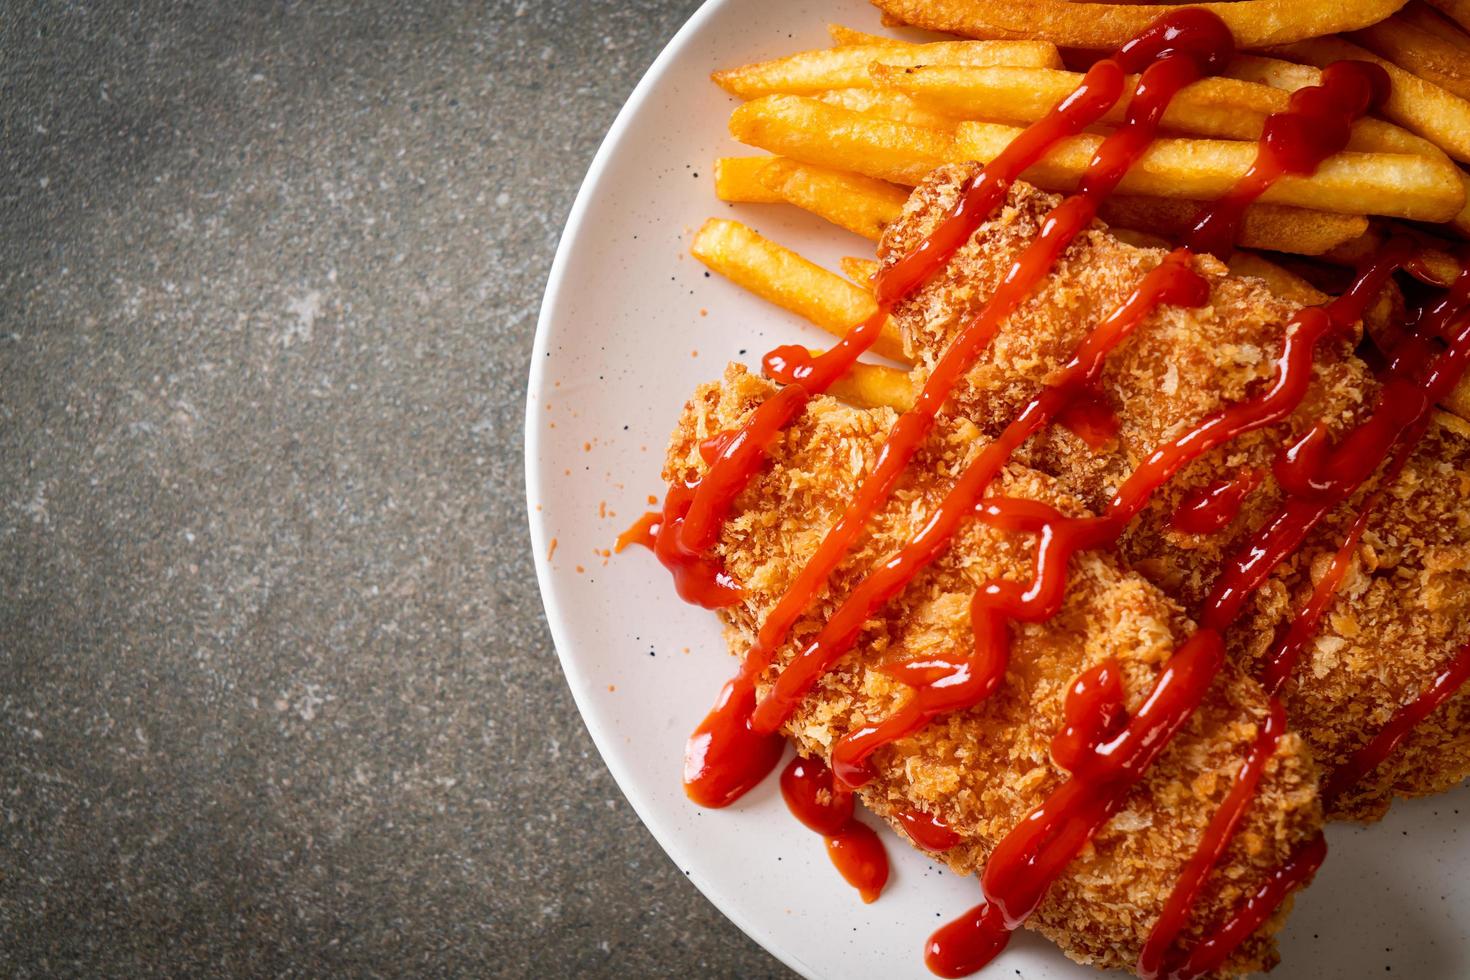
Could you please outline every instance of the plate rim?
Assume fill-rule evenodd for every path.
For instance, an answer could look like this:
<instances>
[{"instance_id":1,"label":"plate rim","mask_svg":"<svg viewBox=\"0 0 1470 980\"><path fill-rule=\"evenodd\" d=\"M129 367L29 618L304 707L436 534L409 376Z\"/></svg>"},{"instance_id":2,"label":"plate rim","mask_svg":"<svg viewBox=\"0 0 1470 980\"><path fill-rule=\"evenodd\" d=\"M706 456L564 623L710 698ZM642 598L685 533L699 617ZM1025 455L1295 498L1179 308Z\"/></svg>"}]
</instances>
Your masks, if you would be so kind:
<instances>
[{"instance_id":1,"label":"plate rim","mask_svg":"<svg viewBox=\"0 0 1470 980\"><path fill-rule=\"evenodd\" d=\"M552 261L538 312L528 373L523 426L525 508L538 591L557 658L582 723L619 790L645 828L678 869L685 870L671 833L628 789L634 780L606 743L610 733L597 731L588 721L589 707L579 689L588 690L584 673L563 650L570 645L562 621L562 609L552 586L550 564L535 561L535 556L546 553L549 539L535 516L534 501L542 496L542 480L535 460L541 449L541 430L532 407L538 393L544 388L546 354L555 299L564 287L574 241L581 236L586 215L614 151L637 111L655 90L673 59L715 13L734 0L705 0L664 45L624 101L588 166L567 216ZM818 980L816 973L741 912L735 894L686 870L685 877L713 906L765 952L807 980Z\"/></svg>"}]
</instances>

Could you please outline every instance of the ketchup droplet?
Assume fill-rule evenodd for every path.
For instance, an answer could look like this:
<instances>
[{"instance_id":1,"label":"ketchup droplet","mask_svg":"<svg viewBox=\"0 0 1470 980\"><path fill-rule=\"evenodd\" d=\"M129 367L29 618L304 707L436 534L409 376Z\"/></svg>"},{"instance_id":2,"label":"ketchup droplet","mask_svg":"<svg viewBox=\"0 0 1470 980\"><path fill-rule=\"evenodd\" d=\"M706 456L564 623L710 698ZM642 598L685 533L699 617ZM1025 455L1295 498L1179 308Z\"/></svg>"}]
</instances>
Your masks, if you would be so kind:
<instances>
[{"instance_id":1,"label":"ketchup droplet","mask_svg":"<svg viewBox=\"0 0 1470 980\"><path fill-rule=\"evenodd\" d=\"M941 817L910 808L899 811L898 818L904 829L911 839L920 846L932 852L944 852L958 845L962 838Z\"/></svg>"},{"instance_id":2,"label":"ketchup droplet","mask_svg":"<svg viewBox=\"0 0 1470 980\"><path fill-rule=\"evenodd\" d=\"M782 772L780 782L783 797L789 809L807 827L824 836L829 858L846 881L857 889L866 904L877 900L888 878L889 866L886 851L876 833L855 818L852 792L835 785L831 771L821 760L796 757Z\"/></svg>"},{"instance_id":3,"label":"ketchup droplet","mask_svg":"<svg viewBox=\"0 0 1470 980\"><path fill-rule=\"evenodd\" d=\"M1257 469L1246 469L1232 478L1222 479L1188 496L1183 500L1170 520L1170 528L1178 532L1199 535L1213 534L1226 528L1238 515L1245 500L1264 480L1265 471Z\"/></svg>"},{"instance_id":4,"label":"ketchup droplet","mask_svg":"<svg viewBox=\"0 0 1470 980\"><path fill-rule=\"evenodd\" d=\"M925 962L930 971L940 977L955 978L967 976L983 968L1004 950L1010 939L1011 933L997 910L988 903L982 903L934 932L926 943Z\"/></svg>"},{"instance_id":5,"label":"ketchup droplet","mask_svg":"<svg viewBox=\"0 0 1470 980\"><path fill-rule=\"evenodd\" d=\"M779 761L785 746L784 739L778 735L754 732L748 723L755 696L753 684L740 675L726 684L715 707L690 737L686 746L684 765L684 783L686 794L696 804L712 808L726 807L763 780Z\"/></svg>"},{"instance_id":6,"label":"ketchup droplet","mask_svg":"<svg viewBox=\"0 0 1470 980\"><path fill-rule=\"evenodd\" d=\"M863 901L868 904L877 900L889 876L889 866L887 856L881 841L875 832L865 824L852 819L838 833L827 836L826 844L829 857L846 881L858 890Z\"/></svg>"}]
</instances>

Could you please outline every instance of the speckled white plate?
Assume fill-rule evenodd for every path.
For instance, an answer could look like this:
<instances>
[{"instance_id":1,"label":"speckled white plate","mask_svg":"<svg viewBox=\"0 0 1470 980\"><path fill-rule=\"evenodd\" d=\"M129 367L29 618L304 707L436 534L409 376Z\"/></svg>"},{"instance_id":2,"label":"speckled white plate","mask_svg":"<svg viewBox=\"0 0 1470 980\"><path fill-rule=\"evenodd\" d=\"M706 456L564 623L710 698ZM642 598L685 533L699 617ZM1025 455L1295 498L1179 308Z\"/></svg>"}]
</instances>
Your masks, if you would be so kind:
<instances>
[{"instance_id":1,"label":"speckled white plate","mask_svg":"<svg viewBox=\"0 0 1470 980\"><path fill-rule=\"evenodd\" d=\"M703 811L686 801L680 782L682 744L734 667L712 614L680 603L666 574L642 548L606 559L615 538L660 491L661 451L683 403L696 384L715 378L731 358L757 364L760 353L778 342L821 341L814 329L707 274L687 253L689 237L707 215L731 214L830 268L842 254L870 255L871 245L788 208L722 205L713 197L710 166L716 155L746 153L725 132L732 101L708 81L709 70L826 44L829 20L875 30L876 14L862 0L711 0L672 39L629 99L597 154L569 218L545 294L531 365L526 426L527 497L538 577L552 633L575 699L606 763L637 812L677 865L734 922L785 963L808 978L926 978L921 945L933 927L976 903L977 885L942 871L885 830L895 870L881 901L865 907L829 864L821 840L787 815L771 779L729 810ZM1470 887L1460 869L1470 865L1470 835L1458 836L1459 807L1470 803L1463 792L1396 806L1389 819L1374 828L1335 827L1329 832L1332 854L1313 887L1301 897L1283 941L1284 964L1274 975L1287 978L1470 977ZM985 975L1066 978L1096 977L1029 933L1022 933Z\"/></svg>"}]
</instances>

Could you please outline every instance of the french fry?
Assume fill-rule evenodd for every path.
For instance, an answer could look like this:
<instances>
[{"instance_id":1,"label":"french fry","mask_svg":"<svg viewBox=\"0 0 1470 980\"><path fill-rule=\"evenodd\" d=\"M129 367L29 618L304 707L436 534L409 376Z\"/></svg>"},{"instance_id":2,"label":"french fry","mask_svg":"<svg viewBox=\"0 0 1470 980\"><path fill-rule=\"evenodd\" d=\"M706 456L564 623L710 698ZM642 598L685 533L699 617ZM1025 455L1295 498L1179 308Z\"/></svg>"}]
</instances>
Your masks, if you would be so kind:
<instances>
[{"instance_id":1,"label":"french fry","mask_svg":"<svg viewBox=\"0 0 1470 980\"><path fill-rule=\"evenodd\" d=\"M908 195L907 191L895 185L856 174L790 161L778 156L718 158L716 162L716 193L720 200L735 203L791 203L871 240L878 239L887 225L897 218Z\"/></svg>"},{"instance_id":2,"label":"french fry","mask_svg":"<svg viewBox=\"0 0 1470 980\"><path fill-rule=\"evenodd\" d=\"M1433 8L1423 0L1411 0L1394 17L1439 39L1454 45L1463 51L1470 52L1470 36L1461 27Z\"/></svg>"},{"instance_id":3,"label":"french fry","mask_svg":"<svg viewBox=\"0 0 1470 980\"><path fill-rule=\"evenodd\" d=\"M925 43L937 41L948 41L965 40L958 35L935 32L928 32L931 36L924 38L909 39L873 34L830 22L827 29L835 47L859 44L888 44ZM906 26L898 24L885 24L885 26Z\"/></svg>"},{"instance_id":4,"label":"french fry","mask_svg":"<svg viewBox=\"0 0 1470 980\"><path fill-rule=\"evenodd\" d=\"M732 95L745 99L776 93L810 95L832 89L866 87L872 85L867 68L875 62L906 65L921 64L962 64L979 65L1012 64L1044 67L1060 65L1060 57L1054 45L1039 41L957 41L921 44L889 43L845 46L801 52L786 57L713 72L711 78Z\"/></svg>"},{"instance_id":5,"label":"french fry","mask_svg":"<svg viewBox=\"0 0 1470 980\"><path fill-rule=\"evenodd\" d=\"M1398 14L1384 21L1353 33L1351 39L1378 55L1387 59L1417 76L1463 98L1470 98L1470 61L1459 46L1413 25Z\"/></svg>"},{"instance_id":6,"label":"french fry","mask_svg":"<svg viewBox=\"0 0 1470 980\"><path fill-rule=\"evenodd\" d=\"M886 16L910 25L978 38L997 39L1044 38L1064 47L1111 50L1127 42L1162 14L1185 5L1079 3L1066 0L1009 0L1000 3L983 0L872 0ZM1404 5L1405 0L1241 0L1198 4L1225 20L1240 48L1257 48L1363 28L1386 18Z\"/></svg>"},{"instance_id":7,"label":"french fry","mask_svg":"<svg viewBox=\"0 0 1470 980\"><path fill-rule=\"evenodd\" d=\"M1357 267L1370 260L1382 250L1391 230L1412 235L1418 238L1422 245L1418 256L1419 262L1426 271L1439 281L1448 284L1459 274L1460 262L1447 251L1436 246L1436 240L1411 230L1389 228L1375 222L1365 233L1322 254L1321 258L1336 265Z\"/></svg>"},{"instance_id":8,"label":"french fry","mask_svg":"<svg viewBox=\"0 0 1470 980\"><path fill-rule=\"evenodd\" d=\"M782 159L772 163L762 170L759 178L766 188L781 198L850 231L875 241L880 238L885 227L899 217L909 192L892 184L860 175Z\"/></svg>"},{"instance_id":9,"label":"french fry","mask_svg":"<svg viewBox=\"0 0 1470 980\"><path fill-rule=\"evenodd\" d=\"M1427 0L1428 5L1438 10L1443 14L1456 22L1463 28L1470 30L1470 0Z\"/></svg>"},{"instance_id":10,"label":"french fry","mask_svg":"<svg viewBox=\"0 0 1470 980\"><path fill-rule=\"evenodd\" d=\"M1227 264L1233 274L1262 280L1274 294L1303 306L1319 305L1327 300L1327 296L1306 280L1253 252L1239 251L1231 256Z\"/></svg>"},{"instance_id":11,"label":"french fry","mask_svg":"<svg viewBox=\"0 0 1470 980\"><path fill-rule=\"evenodd\" d=\"M934 168L956 158L955 141L949 134L922 127L875 118L824 103L818 99L785 95L768 95L743 104L732 113L729 132L740 141L783 156L833 169L849 171L912 187Z\"/></svg>"},{"instance_id":12,"label":"french fry","mask_svg":"<svg viewBox=\"0 0 1470 980\"><path fill-rule=\"evenodd\" d=\"M1083 74L1055 69L959 66L925 66L902 68L875 64L870 70L880 89L900 94L947 117L1024 124L1037 120L1078 87ZM1208 78L1183 88L1171 101L1160 122L1164 130L1180 134L1224 139L1259 140L1267 115L1288 110L1290 93L1272 85L1231 78ZM1384 121L1368 118L1355 123L1347 149L1355 151L1409 153L1441 157L1441 151L1432 143ZM1121 100L1104 118L1107 122L1121 122L1126 106Z\"/></svg>"},{"instance_id":13,"label":"french fry","mask_svg":"<svg viewBox=\"0 0 1470 980\"><path fill-rule=\"evenodd\" d=\"M716 272L757 295L804 318L832 334L840 335L875 312L876 306L870 294L837 275L819 267L790 250L771 242L739 222L712 218L705 222L690 245L691 254ZM906 362L898 328L889 321L871 350L879 355Z\"/></svg>"},{"instance_id":14,"label":"french fry","mask_svg":"<svg viewBox=\"0 0 1470 980\"><path fill-rule=\"evenodd\" d=\"M1470 238L1470 174L1461 168L1459 172L1467 194L1467 204L1457 215L1450 219L1448 223L1455 231L1463 237Z\"/></svg>"},{"instance_id":15,"label":"french fry","mask_svg":"<svg viewBox=\"0 0 1470 980\"><path fill-rule=\"evenodd\" d=\"M844 275L862 288L870 289L872 279L879 269L879 264L876 260L854 257L843 257L840 261L840 267Z\"/></svg>"},{"instance_id":16,"label":"french fry","mask_svg":"<svg viewBox=\"0 0 1470 980\"><path fill-rule=\"evenodd\" d=\"M1320 69L1275 58L1249 54L1238 54L1222 73L1227 77L1264 84L1290 92L1300 88L1318 85L1320 81Z\"/></svg>"},{"instance_id":17,"label":"french fry","mask_svg":"<svg viewBox=\"0 0 1470 980\"><path fill-rule=\"evenodd\" d=\"M872 88L832 89L821 94L817 97L828 104L879 118L910 124L952 133L960 120L927 107L918 101L900 92Z\"/></svg>"},{"instance_id":18,"label":"french fry","mask_svg":"<svg viewBox=\"0 0 1470 980\"><path fill-rule=\"evenodd\" d=\"M857 171L909 187L916 183L934 167L951 159L964 159L946 136L931 130L874 120L808 98L771 96L738 108L730 125L737 138L788 157L839 170ZM1238 243L1249 247L1311 255L1319 254L1363 234L1368 224L1364 217L1269 205L1254 205L1247 209ZM1197 216L1198 205L1180 200L1111 196L1104 204L1102 216L1112 224L1173 234L1188 230Z\"/></svg>"},{"instance_id":19,"label":"french fry","mask_svg":"<svg viewBox=\"0 0 1470 980\"><path fill-rule=\"evenodd\" d=\"M900 45L908 43L896 38L868 33L831 22L828 26L828 32L835 46L872 45Z\"/></svg>"},{"instance_id":20,"label":"french fry","mask_svg":"<svg viewBox=\"0 0 1470 980\"><path fill-rule=\"evenodd\" d=\"M1379 224L1371 224L1362 234L1321 253L1321 259L1336 265L1351 267L1355 267L1368 260L1384 246L1387 236Z\"/></svg>"},{"instance_id":21,"label":"french fry","mask_svg":"<svg viewBox=\"0 0 1470 980\"><path fill-rule=\"evenodd\" d=\"M1453 165L1418 155L1344 152L1328 159L1310 176L1283 177L1261 196L1261 201L1347 213L1368 212L1437 223L1455 216L1465 205L1465 188ZM1118 184L1121 193L1157 195L1207 201L1225 195L1250 167L1257 153L1256 144L1238 141L1161 139L1155 141ZM1046 189L1071 191L1103 139L1086 133L1061 142L1023 176ZM967 122L959 125L955 146L962 157L987 162L999 154L1021 130L999 124Z\"/></svg>"},{"instance_id":22,"label":"french fry","mask_svg":"<svg viewBox=\"0 0 1470 980\"><path fill-rule=\"evenodd\" d=\"M907 370L862 362L857 362L828 389L828 393L841 400L860 408L886 407L902 412L913 407L916 395L915 386ZM820 354L819 350L811 349L814 354Z\"/></svg>"},{"instance_id":23,"label":"french fry","mask_svg":"<svg viewBox=\"0 0 1470 980\"><path fill-rule=\"evenodd\" d=\"M741 203L781 203L785 200L779 193L766 186L759 178L760 172L779 158L768 156L726 157L716 159L714 170L716 196L722 201Z\"/></svg>"},{"instance_id":24,"label":"french fry","mask_svg":"<svg viewBox=\"0 0 1470 980\"><path fill-rule=\"evenodd\" d=\"M1235 243L1244 247L1304 255L1319 255L1356 239L1367 231L1369 223L1365 216L1339 214L1268 204L1247 207ZM1111 225L1178 237L1187 233L1198 219L1201 206L1197 202L1175 199L1119 196L1114 195L1104 201L1098 214Z\"/></svg>"},{"instance_id":25,"label":"french fry","mask_svg":"<svg viewBox=\"0 0 1470 980\"><path fill-rule=\"evenodd\" d=\"M1383 115L1407 129L1432 141L1453 158L1462 162L1470 162L1470 102L1393 64L1350 42L1339 38L1320 37L1275 49L1277 53L1321 67L1338 60L1353 59L1372 61L1382 66L1392 80L1390 94L1381 109Z\"/></svg>"}]
</instances>

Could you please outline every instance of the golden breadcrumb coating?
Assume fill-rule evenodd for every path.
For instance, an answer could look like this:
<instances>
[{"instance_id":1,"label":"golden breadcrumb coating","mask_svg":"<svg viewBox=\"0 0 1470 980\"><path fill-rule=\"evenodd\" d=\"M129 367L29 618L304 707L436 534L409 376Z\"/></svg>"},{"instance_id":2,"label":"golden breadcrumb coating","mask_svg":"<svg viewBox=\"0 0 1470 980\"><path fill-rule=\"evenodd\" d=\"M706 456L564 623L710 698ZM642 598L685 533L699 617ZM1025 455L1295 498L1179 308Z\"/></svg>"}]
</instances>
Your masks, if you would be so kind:
<instances>
[{"instance_id":1,"label":"golden breadcrumb coating","mask_svg":"<svg viewBox=\"0 0 1470 980\"><path fill-rule=\"evenodd\" d=\"M1011 666L998 693L977 708L945 716L873 756L877 777L860 792L864 803L903 834L896 814L909 807L938 815L962 836L962 844L941 856L958 873L976 872L995 844L1066 778L1049 754L1049 741L1061 726L1064 692L1078 674L1111 656L1121 665L1130 710L1136 708L1171 653L1193 628L1180 606L1108 553L1081 553L1073 559L1065 606L1049 623L1014 626ZM1134 790L1126 806L1066 870L1029 923L1079 962L1131 971L1169 892L1230 785L1268 710L1265 695L1255 682L1227 664L1204 704ZM746 592L743 602L723 613L732 652L743 654L762 621L851 499L896 416L890 409L857 409L823 396L815 399L772 446L770 463L738 498L715 551ZM968 521L941 557L867 623L854 649L824 676L783 729L804 754L828 757L835 740L868 720L886 716L911 690L877 669L885 661L966 647L973 642L968 605L979 585L991 579L1030 579L1034 540ZM1186 940L1217 926L1298 846L1318 831L1322 820L1315 767L1299 737L1283 736L1236 835L1195 906ZM872 566L911 538L985 440L967 419L943 419L863 538L794 631L760 685L762 692ZM702 440L741 424L775 387L732 364L721 383L702 386L686 407L668 453L664 477L671 483L691 479L706 470L698 449ZM1055 480L1017 464L1004 471L996 490L1049 503L1070 514L1086 513L1085 505ZM1273 934L1286 914L1284 909L1234 954L1224 976L1268 969L1276 960Z\"/></svg>"},{"instance_id":2,"label":"golden breadcrumb coating","mask_svg":"<svg viewBox=\"0 0 1470 980\"><path fill-rule=\"evenodd\" d=\"M1375 513L1354 568L1285 692L1291 721L1327 769L1336 766L1371 738L1398 707L1414 699L1470 637L1470 509L1465 505L1470 440L1437 424ZM1024 447L1017 459L1054 477L1088 507L1099 508L1154 447L1224 406L1256 393L1274 372L1286 323L1297 308L1255 279L1233 276L1210 255L1192 261L1210 285L1209 304L1197 309L1163 308L1152 315L1110 356L1098 392L1121 422L1116 444L1097 452L1062 425L1053 426ZM1186 495L1253 467L1267 472L1281 447L1320 420L1337 436L1369 416L1380 387L1369 368L1353 354L1356 335L1319 343L1312 385L1301 407L1283 423L1244 436L1202 457L1161 490L1120 541L1119 556L1190 611L1200 607L1225 562L1283 500L1269 474L1228 528L1211 536L1170 531L1169 520ZM1118 306L1165 252L1121 243L1097 222L1067 248L1053 272L1003 326L957 390L950 407L993 437L1063 364L1086 332ZM1001 210L975 232L946 268L894 312L923 380L957 331L989 298L1016 256L1038 235L1045 213L1061 199L1018 182ZM1401 749L1333 809L1336 816L1370 820L1382 814L1393 794L1413 795L1439 791L1470 775L1470 695L1461 692L1411 734ZM1297 614L1342 541L1371 484L1335 513L1260 592L1228 638L1234 657L1257 674L1277 632ZM881 243L880 256L890 265L940 222L972 171L972 165L939 168L916 191Z\"/></svg>"}]
</instances>

